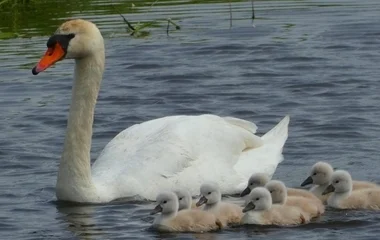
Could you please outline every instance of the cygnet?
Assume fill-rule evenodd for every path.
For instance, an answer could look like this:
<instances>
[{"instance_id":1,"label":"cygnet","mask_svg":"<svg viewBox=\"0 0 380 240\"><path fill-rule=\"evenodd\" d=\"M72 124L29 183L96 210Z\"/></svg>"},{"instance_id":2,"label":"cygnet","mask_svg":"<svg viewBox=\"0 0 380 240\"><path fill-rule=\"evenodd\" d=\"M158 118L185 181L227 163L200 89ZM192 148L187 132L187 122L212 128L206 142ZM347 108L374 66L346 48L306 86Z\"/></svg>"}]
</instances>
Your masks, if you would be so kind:
<instances>
[{"instance_id":1,"label":"cygnet","mask_svg":"<svg viewBox=\"0 0 380 240\"><path fill-rule=\"evenodd\" d=\"M245 224L270 225L279 225L283 226L292 225L298 225L306 223L310 221L310 217L299 208L290 206L282 205L272 205L272 200L270 192L266 188L262 187L257 187L250 192L249 198L249 202L242 211L245 213L242 219L242 223Z\"/></svg>"},{"instance_id":2,"label":"cygnet","mask_svg":"<svg viewBox=\"0 0 380 240\"><path fill-rule=\"evenodd\" d=\"M179 204L177 195L173 192L163 192L158 195L156 199L157 205L151 213L151 215L155 214L160 212L161 214L155 218L152 227L158 231L169 232L203 232L217 230L222 228L222 224L218 218L213 214L204 211L198 210L183 210L179 212L178 211Z\"/></svg>"},{"instance_id":3,"label":"cygnet","mask_svg":"<svg viewBox=\"0 0 380 240\"><path fill-rule=\"evenodd\" d=\"M222 222L223 226L234 224L239 224L243 215L241 207L232 203L225 202L221 201L222 196L218 185L212 182L208 182L201 185L200 189L201 197L195 206L199 207L205 204L203 210L214 214Z\"/></svg>"}]
</instances>

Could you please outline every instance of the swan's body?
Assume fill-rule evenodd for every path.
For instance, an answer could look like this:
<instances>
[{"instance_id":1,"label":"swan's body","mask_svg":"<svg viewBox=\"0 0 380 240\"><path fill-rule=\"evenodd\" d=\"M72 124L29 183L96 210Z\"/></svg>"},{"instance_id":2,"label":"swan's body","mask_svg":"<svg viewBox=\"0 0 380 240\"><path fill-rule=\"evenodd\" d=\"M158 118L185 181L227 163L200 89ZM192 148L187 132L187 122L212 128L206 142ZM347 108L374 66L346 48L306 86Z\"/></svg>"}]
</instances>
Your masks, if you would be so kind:
<instances>
[{"instance_id":1,"label":"swan's body","mask_svg":"<svg viewBox=\"0 0 380 240\"><path fill-rule=\"evenodd\" d=\"M291 206L281 205L273 205L272 202L271 195L267 189L263 187L257 187L251 191L249 196L249 200L243 211L245 213L241 221L244 224L271 225L279 225L283 226L292 225L297 225L309 222L310 218L308 214L302 211L300 208Z\"/></svg>"},{"instance_id":2,"label":"swan's body","mask_svg":"<svg viewBox=\"0 0 380 240\"><path fill-rule=\"evenodd\" d=\"M380 188L367 188L355 190L352 189L352 180L351 175L346 171L342 170L338 170L333 173L331 180L331 183L326 189L323 194L333 193L328 198L327 202L330 207L341 209L365 209L380 210Z\"/></svg>"},{"instance_id":3,"label":"swan's body","mask_svg":"<svg viewBox=\"0 0 380 240\"><path fill-rule=\"evenodd\" d=\"M270 180L265 186L271 194L273 204L277 204L281 205L297 207L307 214L312 218L317 217L324 213L325 209L323 204L318 198L314 199L306 198L302 196L288 196L288 191L284 183L280 181L276 180Z\"/></svg>"},{"instance_id":4,"label":"swan's body","mask_svg":"<svg viewBox=\"0 0 380 240\"><path fill-rule=\"evenodd\" d=\"M334 172L333 167L329 163L320 161L320 162L315 163L312 167L310 172L310 176L300 185L305 186L309 184L314 184L314 186L309 190L324 203L327 203L327 199L330 197L331 193L326 194L322 194L330 184L332 176ZM376 188L379 186L374 183L363 181L351 181L353 191L354 190L364 189L371 188Z\"/></svg>"},{"instance_id":5,"label":"swan's body","mask_svg":"<svg viewBox=\"0 0 380 240\"><path fill-rule=\"evenodd\" d=\"M158 195L156 200L158 204L151 214L161 212L161 215L157 216L154 221L152 227L158 231L169 232L203 232L221 229L222 225L220 221L212 214L199 210L192 210L186 209L178 212L178 200L176 195L172 192L163 192Z\"/></svg>"},{"instance_id":6,"label":"swan's body","mask_svg":"<svg viewBox=\"0 0 380 240\"><path fill-rule=\"evenodd\" d=\"M62 24L48 42L48 50L45 55L32 71L35 75L64 58L75 59L75 77L70 110L63 152L59 168L56 189L57 199L78 202L108 202L118 198L131 197L153 200L162 189L188 188L191 195L196 195L203 181L211 179L219 183L223 194L232 194L241 191L253 168L265 172L269 175L273 174L278 164L282 159L282 150L288 135L289 117L285 117L276 127L260 138L254 134L257 128L255 124L241 119L211 115L191 116L169 116L134 125L123 131L107 144L91 168L90 155L94 110L104 69L105 56L103 38L95 24L82 20L72 20ZM214 169L212 173L204 174L210 168Z\"/></svg>"},{"instance_id":7,"label":"swan's body","mask_svg":"<svg viewBox=\"0 0 380 240\"><path fill-rule=\"evenodd\" d=\"M231 224L239 224L243 215L241 207L237 205L232 203L224 202L221 200L222 196L220 192L219 187L216 183L211 182L202 184L200 189L201 197L197 203L198 207L204 204L203 210L211 213L215 215L221 222L224 227Z\"/></svg>"}]
</instances>

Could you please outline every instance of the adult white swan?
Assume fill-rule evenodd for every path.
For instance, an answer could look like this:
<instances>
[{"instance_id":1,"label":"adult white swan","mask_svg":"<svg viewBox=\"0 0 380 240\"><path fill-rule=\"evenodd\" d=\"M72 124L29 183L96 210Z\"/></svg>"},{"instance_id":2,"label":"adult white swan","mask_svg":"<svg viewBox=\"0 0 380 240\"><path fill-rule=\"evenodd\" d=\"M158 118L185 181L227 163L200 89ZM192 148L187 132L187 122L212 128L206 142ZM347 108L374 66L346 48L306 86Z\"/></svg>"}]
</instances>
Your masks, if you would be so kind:
<instances>
[{"instance_id":1,"label":"adult white swan","mask_svg":"<svg viewBox=\"0 0 380 240\"><path fill-rule=\"evenodd\" d=\"M47 42L48 50L32 71L35 76L63 58L75 59L75 78L72 90L72 98L63 152L59 168L56 187L57 199L77 202L98 203L106 202L125 197L135 197L153 200L161 190L180 188L188 189L192 195L199 194L199 187L205 181L217 181L223 194L239 193L245 186L248 179L254 172L265 172L271 175L282 160L282 149L288 134L289 117L285 117L276 127L262 137L255 136L257 125L241 119L211 115L191 116L171 116L157 119L134 125L118 134L104 149L91 168L90 155L94 110L104 69L105 55L103 37L94 23L79 19L64 22Z\"/></svg>"}]
</instances>

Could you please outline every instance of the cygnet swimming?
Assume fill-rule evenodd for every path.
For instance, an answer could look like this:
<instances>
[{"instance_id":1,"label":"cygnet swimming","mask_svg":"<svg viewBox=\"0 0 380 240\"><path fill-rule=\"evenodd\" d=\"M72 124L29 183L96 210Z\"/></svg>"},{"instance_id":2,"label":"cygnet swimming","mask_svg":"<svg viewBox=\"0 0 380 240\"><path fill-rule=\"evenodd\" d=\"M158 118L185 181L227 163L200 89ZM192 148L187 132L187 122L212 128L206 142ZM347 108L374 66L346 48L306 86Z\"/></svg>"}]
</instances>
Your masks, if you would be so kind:
<instances>
[{"instance_id":1,"label":"cygnet swimming","mask_svg":"<svg viewBox=\"0 0 380 240\"><path fill-rule=\"evenodd\" d=\"M281 205L292 206L300 208L312 218L317 217L324 213L325 209L324 205L322 203L319 199L313 199L307 198L300 196L287 196L287 190L285 185L283 182L276 180L270 180L265 186L271 194L273 204L277 204Z\"/></svg>"},{"instance_id":2,"label":"cygnet swimming","mask_svg":"<svg viewBox=\"0 0 380 240\"><path fill-rule=\"evenodd\" d=\"M239 224L243 215L241 207L232 203L225 202L221 201L222 196L218 184L213 182L209 182L201 185L200 189L201 197L195 206L199 207L205 204L205 205L202 209L205 211L212 213L221 221L224 226L231 224Z\"/></svg>"},{"instance_id":3,"label":"cygnet swimming","mask_svg":"<svg viewBox=\"0 0 380 240\"><path fill-rule=\"evenodd\" d=\"M326 190L322 194L332 193L327 201L328 206L335 208L342 209L365 209L380 210L380 188L367 188L355 190L352 189L353 185L351 176L348 171L342 170L338 170L333 173L331 180L331 184L327 186Z\"/></svg>"},{"instance_id":4,"label":"cygnet swimming","mask_svg":"<svg viewBox=\"0 0 380 240\"><path fill-rule=\"evenodd\" d=\"M169 232L203 232L221 229L222 228L222 224L218 218L213 214L204 211L198 210L183 210L178 212L179 203L177 195L173 192L162 192L157 196L156 201L158 205L154 209L151 213L151 215L155 214L160 212L161 214L155 218L152 227L158 231Z\"/></svg>"},{"instance_id":5,"label":"cygnet swimming","mask_svg":"<svg viewBox=\"0 0 380 240\"><path fill-rule=\"evenodd\" d=\"M267 174L261 173L255 173L249 178L247 187L241 192L240 196L246 198L246 197L251 191L253 189L257 187L264 187L269 181L270 180ZM287 188L287 195L290 196L301 196L315 200L319 199L316 196L308 191L300 189L291 188Z\"/></svg>"},{"instance_id":6,"label":"cygnet swimming","mask_svg":"<svg viewBox=\"0 0 380 240\"><path fill-rule=\"evenodd\" d=\"M192 198L190 192L186 190L180 189L178 189L173 192L177 195L179 204L178 212L182 210L196 208L195 204L193 204Z\"/></svg>"},{"instance_id":7,"label":"cygnet swimming","mask_svg":"<svg viewBox=\"0 0 380 240\"><path fill-rule=\"evenodd\" d=\"M320 161L314 164L311 169L310 175L300 186L305 186L311 184L315 184L310 190L313 194L319 198L323 203L327 203L327 199L329 198L329 194L323 195L322 194L326 188L330 183L331 178L334 171L332 166L325 162ZM379 187L376 184L364 181L353 181L353 190L363 189L370 188Z\"/></svg>"},{"instance_id":8,"label":"cygnet swimming","mask_svg":"<svg viewBox=\"0 0 380 240\"><path fill-rule=\"evenodd\" d=\"M242 221L243 224L273 225L279 225L283 226L292 225L297 225L306 223L310 221L310 217L304 212L300 208L291 206L281 205L273 205L271 195L269 191L264 187L257 187L251 191L249 197L249 201L243 210L244 214Z\"/></svg>"}]
</instances>

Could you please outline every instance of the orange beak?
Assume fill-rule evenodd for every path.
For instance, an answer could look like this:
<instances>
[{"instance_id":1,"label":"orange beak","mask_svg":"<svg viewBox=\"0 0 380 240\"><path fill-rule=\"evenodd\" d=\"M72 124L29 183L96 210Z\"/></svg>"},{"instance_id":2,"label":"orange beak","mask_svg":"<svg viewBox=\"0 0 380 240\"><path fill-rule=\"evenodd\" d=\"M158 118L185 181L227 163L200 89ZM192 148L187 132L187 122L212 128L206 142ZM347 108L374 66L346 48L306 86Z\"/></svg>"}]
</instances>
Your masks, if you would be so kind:
<instances>
[{"instance_id":1,"label":"orange beak","mask_svg":"<svg viewBox=\"0 0 380 240\"><path fill-rule=\"evenodd\" d=\"M48 48L45 54L41 59L38 64L34 67L32 71L33 75L36 75L41 72L45 70L51 66L55 63L61 60L62 60L66 53L65 52L62 47L59 43L56 43L54 47L50 48Z\"/></svg>"}]
</instances>

